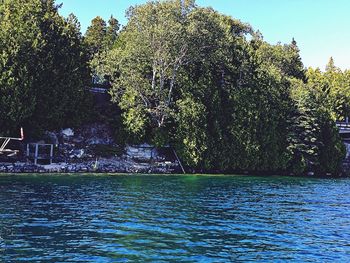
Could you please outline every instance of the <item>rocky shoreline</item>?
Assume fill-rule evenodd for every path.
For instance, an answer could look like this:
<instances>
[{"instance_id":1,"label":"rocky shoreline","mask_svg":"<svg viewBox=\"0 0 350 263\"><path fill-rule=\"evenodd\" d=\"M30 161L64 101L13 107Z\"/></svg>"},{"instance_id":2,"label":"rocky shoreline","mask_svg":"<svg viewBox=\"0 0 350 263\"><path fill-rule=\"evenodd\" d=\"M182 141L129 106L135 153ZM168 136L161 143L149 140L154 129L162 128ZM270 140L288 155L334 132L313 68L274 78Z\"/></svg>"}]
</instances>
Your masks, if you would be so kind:
<instances>
[{"instance_id":1,"label":"rocky shoreline","mask_svg":"<svg viewBox=\"0 0 350 263\"><path fill-rule=\"evenodd\" d=\"M143 163L137 163L131 160L115 160L115 158L111 158L109 159L105 158L97 161L88 161L73 163L58 163L47 165L36 165L29 163L22 162L8 163L0 163L0 173L149 173L166 174L179 173L179 167L177 163L165 162Z\"/></svg>"},{"instance_id":2,"label":"rocky shoreline","mask_svg":"<svg viewBox=\"0 0 350 263\"><path fill-rule=\"evenodd\" d=\"M54 156L52 164L45 163L35 164L33 159L25 155L19 156L12 160L0 160L0 173L126 173L133 174L137 173L148 174L173 174L184 173L174 150L168 146L160 148L147 144L131 145L120 146L114 141L110 127L104 124L90 124L75 130L68 128L60 131L52 132L47 132L41 141L28 141L25 143L48 143L54 145ZM350 172L350 168L349 145L347 157L343 164L342 176L349 176ZM310 172L304 175L309 177L315 174Z\"/></svg>"},{"instance_id":3,"label":"rocky shoreline","mask_svg":"<svg viewBox=\"0 0 350 263\"><path fill-rule=\"evenodd\" d=\"M158 148L148 144L132 145L121 146L115 143L111 131L110 127L104 124L90 124L75 130L68 128L60 131L52 132L46 132L42 140L38 141L28 141L25 143L48 144L53 145L54 153L51 165L47 159L44 163L35 162L32 156L24 155L15 157L13 160L0 161L0 173L146 173L169 174L182 172L178 161L175 157L173 151L170 147ZM24 144L22 148L28 148Z\"/></svg>"}]
</instances>

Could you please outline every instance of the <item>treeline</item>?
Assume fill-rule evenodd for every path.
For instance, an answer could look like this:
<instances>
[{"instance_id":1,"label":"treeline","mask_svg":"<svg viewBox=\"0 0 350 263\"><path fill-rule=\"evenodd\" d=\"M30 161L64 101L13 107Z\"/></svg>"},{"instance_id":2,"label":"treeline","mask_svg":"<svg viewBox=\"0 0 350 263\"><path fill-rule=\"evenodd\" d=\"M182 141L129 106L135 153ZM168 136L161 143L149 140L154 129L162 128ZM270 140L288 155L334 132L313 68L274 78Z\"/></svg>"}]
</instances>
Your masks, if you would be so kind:
<instances>
[{"instance_id":1,"label":"treeline","mask_svg":"<svg viewBox=\"0 0 350 263\"><path fill-rule=\"evenodd\" d=\"M311 170L319 174L331 173L338 174L345 150L335 126L335 119L342 120L350 114L350 72L337 69L331 59L325 73L317 69L305 70L300 57L297 43L271 45L264 41L259 31L255 31L250 25L221 14L210 8L201 8L190 0L151 1L143 5L132 7L127 11L128 23L121 29L117 20L111 17L107 24L100 16L95 18L83 37L80 32L80 27L76 17L62 18L54 1L5 0L0 5L0 132L5 133L14 129L20 124L34 131L78 125L91 117L91 100L85 89L92 75L102 83L107 81L111 86L112 101L121 114L115 114L111 121L115 123L117 140L123 143L134 143L146 141L159 146L170 145L175 148L186 165L198 171L217 172L249 171L259 173L284 172L301 174Z\"/></svg>"}]
</instances>

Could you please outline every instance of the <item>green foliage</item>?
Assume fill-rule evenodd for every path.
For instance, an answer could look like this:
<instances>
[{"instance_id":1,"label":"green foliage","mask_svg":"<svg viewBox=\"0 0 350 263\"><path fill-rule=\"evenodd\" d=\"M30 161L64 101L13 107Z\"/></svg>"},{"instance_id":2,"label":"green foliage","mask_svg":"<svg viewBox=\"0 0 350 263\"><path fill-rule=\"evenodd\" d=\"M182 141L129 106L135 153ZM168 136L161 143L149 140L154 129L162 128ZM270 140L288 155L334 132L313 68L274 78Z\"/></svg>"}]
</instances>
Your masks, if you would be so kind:
<instances>
[{"instance_id":1,"label":"green foliage","mask_svg":"<svg viewBox=\"0 0 350 263\"><path fill-rule=\"evenodd\" d=\"M112 94L113 98L125 112L125 121L131 132L137 133L149 126L159 128L165 127L173 111L174 93L177 86L177 79L181 66L188 60L189 48L186 31L187 23L185 18L191 7L189 3L182 7L179 1L167 1L165 2L150 2L144 5L132 8L128 11L129 23L120 34L114 49L107 55L107 70L99 73L114 76Z\"/></svg>"},{"instance_id":2,"label":"green foliage","mask_svg":"<svg viewBox=\"0 0 350 263\"><path fill-rule=\"evenodd\" d=\"M305 83L295 81L291 96L295 101L297 108L291 128L290 147L292 159L291 164L292 170L299 170L311 169L317 173L322 175L327 173L336 174L340 172L340 167L345 155L345 147L341 140L338 130L335 126L335 120L342 120L349 115L350 98L349 87L350 83L346 70L344 73L334 65L333 59L330 59L325 72L322 72L318 69L310 69L306 72L307 82ZM303 163L300 168L300 162Z\"/></svg>"},{"instance_id":3,"label":"green foliage","mask_svg":"<svg viewBox=\"0 0 350 263\"><path fill-rule=\"evenodd\" d=\"M84 41L89 48L90 50L91 55L92 55L101 51L104 45L106 35L107 31L107 27L106 23L101 17L97 16L91 21L91 25L88 28L85 34Z\"/></svg>"},{"instance_id":4,"label":"green foliage","mask_svg":"<svg viewBox=\"0 0 350 263\"><path fill-rule=\"evenodd\" d=\"M154 146L159 147L164 147L164 146L169 144L169 131L163 128L157 128L159 129L154 129L150 131L154 134L151 135L151 141L150 141Z\"/></svg>"},{"instance_id":5,"label":"green foliage","mask_svg":"<svg viewBox=\"0 0 350 263\"><path fill-rule=\"evenodd\" d=\"M253 31L250 26L230 17L222 15L210 8L199 8L191 1L168 0L160 2L156 1L130 8L128 12L129 22L120 34L113 48L93 62L98 74L110 75L112 82L112 99L122 109L124 122L130 134L159 145L170 144L176 147L181 157L187 165L205 171L237 171L248 170L256 172L292 171L296 174L304 173L309 169L315 169L319 174L329 172L336 173L344 153L342 143L330 117L328 107L323 108L319 98L329 96L310 92L318 81L313 82L310 72L305 72L295 39L288 45L271 45L263 41L261 34ZM337 70L333 67L328 68L326 75ZM345 105L340 103L333 104L334 98L329 105ZM340 94L342 100L347 96Z\"/></svg>"},{"instance_id":6,"label":"green foliage","mask_svg":"<svg viewBox=\"0 0 350 263\"><path fill-rule=\"evenodd\" d=\"M266 66L278 71L282 75L287 77L305 80L305 71L301 59L296 41L293 38L291 44L287 44L283 45L279 44L275 45L271 45L265 42L255 40L253 43L261 64L262 63Z\"/></svg>"},{"instance_id":7,"label":"green foliage","mask_svg":"<svg viewBox=\"0 0 350 263\"><path fill-rule=\"evenodd\" d=\"M120 25L117 19L111 16L107 24L105 20L99 16L97 16L92 20L90 25L87 30L84 37L84 42L87 46L89 50L91 57L99 53L107 50L111 48L114 44L117 38Z\"/></svg>"},{"instance_id":8,"label":"green foliage","mask_svg":"<svg viewBox=\"0 0 350 263\"><path fill-rule=\"evenodd\" d=\"M264 41L261 34L253 31L250 25L221 14L210 8L200 8L191 0L150 1L145 4L132 7L127 11L128 23L119 33L119 22L112 16L107 24L101 17L94 18L83 39L78 21L73 14L66 19L59 16L53 0L44 1L6 0L0 4L0 114L5 117L0 120L0 134L12 130L19 124L34 130L50 129L79 123L89 111L85 108L89 100L84 90L91 73L103 82L110 81L113 107L94 117L111 125L115 132L115 139L121 147L126 143L149 142L157 146L172 145L186 164L198 170L216 172L250 171L258 173L271 172L292 172L299 175L311 170L321 175L328 173L337 174L345 152L334 121L343 119L350 114L350 72L339 70L331 59L324 73L317 69L305 70L301 60L297 43L271 45ZM93 150L98 156L121 154L120 149L97 145Z\"/></svg>"},{"instance_id":9,"label":"green foliage","mask_svg":"<svg viewBox=\"0 0 350 263\"><path fill-rule=\"evenodd\" d=\"M85 91L86 83L89 77L89 72L86 55L82 43L79 25L75 17L71 15L68 19L61 18L53 1L47 1L35 0L31 1L19 0L6 0L1 5L0 28L0 113L2 117L0 121L0 128L3 133L13 132L19 125L24 126L27 134L49 129L59 128L65 126L77 126L85 117L88 112L86 106L89 99Z\"/></svg>"},{"instance_id":10,"label":"green foliage","mask_svg":"<svg viewBox=\"0 0 350 263\"><path fill-rule=\"evenodd\" d=\"M84 43L88 51L89 55L90 64L91 72L91 77L93 78L93 82L96 82L100 84L104 84L104 75L98 75L92 62L102 54L105 49L105 42L107 31L107 26L105 21L101 17L97 16L91 21L91 25L88 27L86 32L84 36Z\"/></svg>"},{"instance_id":11,"label":"green foliage","mask_svg":"<svg viewBox=\"0 0 350 263\"><path fill-rule=\"evenodd\" d=\"M297 173L302 169L310 169L321 175L328 173L337 174L340 170L341 163L345 156L345 147L340 138L338 130L335 126L335 122L332 120L330 111L323 103L324 97L320 97L318 90L314 88L313 83L309 83L305 84L301 82L295 82L292 96L296 103L297 107L297 111L294 116L293 122L290 129L291 131L289 139L290 144L288 148L291 152L292 161L290 162L291 166L291 170Z\"/></svg>"},{"instance_id":12,"label":"green foliage","mask_svg":"<svg viewBox=\"0 0 350 263\"><path fill-rule=\"evenodd\" d=\"M348 71L343 72L338 68L334 64L332 57L326 67L326 71L322 72L318 69L312 69L310 68L307 72L308 83L311 85L313 90L315 90L317 98L322 101L322 103L329 111L333 120L345 120L346 117L350 116L350 72Z\"/></svg>"},{"instance_id":13,"label":"green foliage","mask_svg":"<svg viewBox=\"0 0 350 263\"><path fill-rule=\"evenodd\" d=\"M87 30L84 37L84 43L88 51L89 55L91 73L95 83L102 84L108 84L108 76L104 73L100 74L97 70L97 67L100 67L101 62L105 56L106 52L112 48L116 41L118 36L118 32L120 27L118 20L111 16L107 24L99 15L92 20L90 25Z\"/></svg>"},{"instance_id":14,"label":"green foliage","mask_svg":"<svg viewBox=\"0 0 350 263\"><path fill-rule=\"evenodd\" d=\"M120 25L117 19L115 19L112 15L108 21L108 25L106 30L105 43L106 46L109 50L113 46L117 39L119 28L120 30Z\"/></svg>"},{"instance_id":15,"label":"green foliage","mask_svg":"<svg viewBox=\"0 0 350 263\"><path fill-rule=\"evenodd\" d=\"M194 167L198 166L203 163L204 159L204 153L206 152L207 148L206 119L206 110L204 104L202 104L189 96L185 98L177 101L178 113L176 117L177 124L177 128L176 137L178 141L178 145L179 151L185 162L189 165Z\"/></svg>"},{"instance_id":16,"label":"green foliage","mask_svg":"<svg viewBox=\"0 0 350 263\"><path fill-rule=\"evenodd\" d=\"M288 119L290 116L290 107L292 104L288 96L288 82L283 78L274 72L270 72L267 68L251 68L252 74L247 75L248 79L243 79L243 83L233 94L233 102L235 106L233 113L234 118L233 122L230 126L231 135L234 140L234 147L235 151L231 158L235 155L239 156L233 169L241 168L245 170L264 171L277 171L286 169L288 159L286 150L287 144L286 140L287 136Z\"/></svg>"}]
</instances>

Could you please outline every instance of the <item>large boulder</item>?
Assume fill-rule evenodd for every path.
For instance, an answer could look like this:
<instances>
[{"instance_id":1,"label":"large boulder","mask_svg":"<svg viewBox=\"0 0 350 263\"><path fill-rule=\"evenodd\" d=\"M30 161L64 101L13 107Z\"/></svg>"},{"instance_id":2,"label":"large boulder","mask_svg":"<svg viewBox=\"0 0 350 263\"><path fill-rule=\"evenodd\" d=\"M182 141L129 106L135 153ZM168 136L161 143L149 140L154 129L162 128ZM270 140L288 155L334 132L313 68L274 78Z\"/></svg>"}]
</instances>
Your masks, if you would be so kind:
<instances>
[{"instance_id":1,"label":"large boulder","mask_svg":"<svg viewBox=\"0 0 350 263\"><path fill-rule=\"evenodd\" d=\"M74 132L73 129L69 128L67 128L62 130L61 131L61 135L65 138L73 137L74 136Z\"/></svg>"},{"instance_id":2,"label":"large boulder","mask_svg":"<svg viewBox=\"0 0 350 263\"><path fill-rule=\"evenodd\" d=\"M71 159L75 158L79 159L83 158L85 154L85 150L83 149L73 149L75 150L71 150L69 156Z\"/></svg>"}]
</instances>

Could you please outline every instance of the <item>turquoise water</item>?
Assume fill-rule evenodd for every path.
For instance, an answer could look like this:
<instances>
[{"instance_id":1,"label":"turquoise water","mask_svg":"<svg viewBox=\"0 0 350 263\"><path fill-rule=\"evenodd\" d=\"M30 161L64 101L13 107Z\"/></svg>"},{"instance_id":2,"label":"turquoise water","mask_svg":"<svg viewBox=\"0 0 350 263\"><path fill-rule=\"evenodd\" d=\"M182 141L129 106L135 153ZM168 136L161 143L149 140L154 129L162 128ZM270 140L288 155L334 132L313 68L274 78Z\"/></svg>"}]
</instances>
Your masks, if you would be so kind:
<instances>
[{"instance_id":1,"label":"turquoise water","mask_svg":"<svg viewBox=\"0 0 350 263\"><path fill-rule=\"evenodd\" d=\"M340 180L270 177L206 176L69 176L47 176L37 175L10 176L2 175L0 179L0 257L2 262L205 262L350 262L350 180Z\"/></svg>"}]
</instances>

